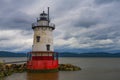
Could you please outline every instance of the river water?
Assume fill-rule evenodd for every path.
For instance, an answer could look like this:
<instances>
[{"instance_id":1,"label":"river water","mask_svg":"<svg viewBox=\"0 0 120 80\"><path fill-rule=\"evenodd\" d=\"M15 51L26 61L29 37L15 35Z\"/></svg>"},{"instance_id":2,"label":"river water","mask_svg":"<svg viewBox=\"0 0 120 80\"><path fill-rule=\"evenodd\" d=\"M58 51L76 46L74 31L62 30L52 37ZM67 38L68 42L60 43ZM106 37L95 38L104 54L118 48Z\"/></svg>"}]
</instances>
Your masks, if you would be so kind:
<instances>
[{"instance_id":1,"label":"river water","mask_svg":"<svg viewBox=\"0 0 120 80\"><path fill-rule=\"evenodd\" d=\"M72 58L74 57L69 58L65 57L66 58L61 58L59 59L59 63L68 63L76 65L81 67L83 69L80 71L61 71L53 73L26 73L28 72L20 73L16 73L12 75L5 78L5 80L120 80L120 58ZM5 60L5 62L9 61L13 61L26 60L26 58L0 58L0 62L1 61Z\"/></svg>"}]
</instances>

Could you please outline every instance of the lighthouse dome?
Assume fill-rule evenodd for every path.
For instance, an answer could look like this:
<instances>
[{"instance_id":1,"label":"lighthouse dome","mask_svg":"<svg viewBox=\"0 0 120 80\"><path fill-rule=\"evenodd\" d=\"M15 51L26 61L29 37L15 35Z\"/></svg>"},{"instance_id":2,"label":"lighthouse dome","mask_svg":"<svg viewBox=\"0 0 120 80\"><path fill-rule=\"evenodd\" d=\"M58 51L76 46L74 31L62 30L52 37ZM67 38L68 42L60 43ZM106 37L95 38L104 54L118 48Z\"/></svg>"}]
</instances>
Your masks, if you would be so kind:
<instances>
[{"instance_id":1,"label":"lighthouse dome","mask_svg":"<svg viewBox=\"0 0 120 80\"><path fill-rule=\"evenodd\" d=\"M47 14L43 11L44 12L40 14L40 20L48 20L48 14Z\"/></svg>"}]
</instances>

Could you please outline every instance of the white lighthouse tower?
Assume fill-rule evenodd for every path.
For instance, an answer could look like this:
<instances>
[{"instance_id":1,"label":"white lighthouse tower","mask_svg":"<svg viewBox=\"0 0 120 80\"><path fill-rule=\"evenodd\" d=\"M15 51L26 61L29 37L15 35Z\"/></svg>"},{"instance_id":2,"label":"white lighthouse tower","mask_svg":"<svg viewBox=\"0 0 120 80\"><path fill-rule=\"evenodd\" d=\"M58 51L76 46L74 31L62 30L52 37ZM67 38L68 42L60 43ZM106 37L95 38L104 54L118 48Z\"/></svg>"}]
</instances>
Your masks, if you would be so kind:
<instances>
[{"instance_id":1,"label":"white lighthouse tower","mask_svg":"<svg viewBox=\"0 0 120 80\"><path fill-rule=\"evenodd\" d=\"M48 14L47 14L43 11L44 12L40 14L40 18L38 20L37 18L37 23L35 23L31 26L34 26L32 27L34 31L34 38L33 42L32 51L54 51L53 46L53 30L55 29L55 25L52 23L50 23L50 21L48 17L49 17Z\"/></svg>"},{"instance_id":2,"label":"white lighthouse tower","mask_svg":"<svg viewBox=\"0 0 120 80\"><path fill-rule=\"evenodd\" d=\"M44 71L49 70L57 70L58 68L58 57L57 53L54 52L53 43L53 31L55 28L55 24L51 23L50 24L49 15L49 7L48 9L48 14L43 11L40 15L40 16L37 20L37 22L32 24L32 28L34 32L33 40L32 51L31 53L30 51L30 57L27 64L27 69L30 70L38 70L36 71L41 70L39 71L43 70L41 71L46 70Z\"/></svg>"}]
</instances>

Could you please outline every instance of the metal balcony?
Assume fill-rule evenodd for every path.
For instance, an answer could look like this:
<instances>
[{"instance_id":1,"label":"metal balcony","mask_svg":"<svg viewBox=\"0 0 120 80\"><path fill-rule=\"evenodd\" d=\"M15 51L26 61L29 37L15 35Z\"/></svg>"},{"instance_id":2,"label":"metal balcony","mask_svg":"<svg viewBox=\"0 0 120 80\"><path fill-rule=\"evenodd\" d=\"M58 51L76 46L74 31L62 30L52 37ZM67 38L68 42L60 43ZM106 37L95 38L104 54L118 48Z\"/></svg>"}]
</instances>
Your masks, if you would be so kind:
<instances>
[{"instance_id":1,"label":"metal balcony","mask_svg":"<svg viewBox=\"0 0 120 80\"><path fill-rule=\"evenodd\" d=\"M51 27L54 31L55 27L55 24L51 23L47 24L44 24L32 23L32 28L34 29L36 27Z\"/></svg>"}]
</instances>

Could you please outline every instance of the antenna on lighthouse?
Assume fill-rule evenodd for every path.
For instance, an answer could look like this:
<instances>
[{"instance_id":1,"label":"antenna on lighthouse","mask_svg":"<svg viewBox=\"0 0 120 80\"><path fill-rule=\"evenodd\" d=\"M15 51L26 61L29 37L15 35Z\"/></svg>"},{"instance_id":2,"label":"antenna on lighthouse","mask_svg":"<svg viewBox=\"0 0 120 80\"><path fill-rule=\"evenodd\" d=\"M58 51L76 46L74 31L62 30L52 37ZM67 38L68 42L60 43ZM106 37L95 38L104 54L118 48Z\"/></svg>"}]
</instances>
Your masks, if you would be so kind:
<instances>
[{"instance_id":1,"label":"antenna on lighthouse","mask_svg":"<svg viewBox=\"0 0 120 80\"><path fill-rule=\"evenodd\" d=\"M48 25L50 23L49 14L49 6L48 9Z\"/></svg>"}]
</instances>

